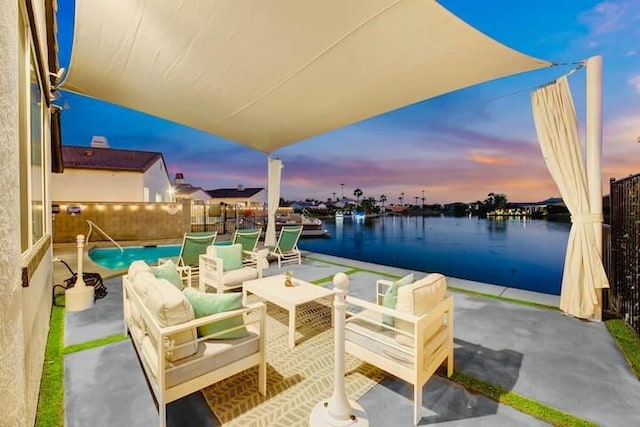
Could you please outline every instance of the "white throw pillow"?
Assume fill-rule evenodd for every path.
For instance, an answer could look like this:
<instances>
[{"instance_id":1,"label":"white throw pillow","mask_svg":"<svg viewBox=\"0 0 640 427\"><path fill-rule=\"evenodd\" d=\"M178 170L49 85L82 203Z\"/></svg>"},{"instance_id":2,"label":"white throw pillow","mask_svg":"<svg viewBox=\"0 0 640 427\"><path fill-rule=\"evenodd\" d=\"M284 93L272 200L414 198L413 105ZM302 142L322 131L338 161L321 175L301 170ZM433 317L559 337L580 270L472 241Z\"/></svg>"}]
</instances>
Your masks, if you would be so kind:
<instances>
[{"instance_id":1,"label":"white throw pillow","mask_svg":"<svg viewBox=\"0 0 640 427\"><path fill-rule=\"evenodd\" d=\"M424 315L430 311L443 301L446 295L446 279L442 274L436 273L432 273L412 284L403 286L398 288L398 294L396 310L401 312L418 316ZM413 333L413 324L407 321L397 320L396 325L398 329L408 332ZM401 345L413 346L412 339L402 334L397 334L396 339ZM429 327L425 332L425 336L429 338L440 328L441 324L436 323Z\"/></svg>"}]
</instances>

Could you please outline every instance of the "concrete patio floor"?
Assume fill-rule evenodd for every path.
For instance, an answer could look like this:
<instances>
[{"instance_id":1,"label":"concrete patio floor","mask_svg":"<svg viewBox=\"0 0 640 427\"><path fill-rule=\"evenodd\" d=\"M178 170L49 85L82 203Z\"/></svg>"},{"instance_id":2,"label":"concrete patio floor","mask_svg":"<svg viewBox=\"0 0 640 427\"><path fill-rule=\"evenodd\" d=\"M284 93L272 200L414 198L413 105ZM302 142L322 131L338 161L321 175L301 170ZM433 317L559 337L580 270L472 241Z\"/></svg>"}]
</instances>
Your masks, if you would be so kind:
<instances>
[{"instance_id":1,"label":"concrete patio floor","mask_svg":"<svg viewBox=\"0 0 640 427\"><path fill-rule=\"evenodd\" d=\"M455 370L497 385L526 397L604 426L636 426L639 418L640 384L602 323L584 322L563 315L559 311L533 307L451 290L455 300ZM158 424L158 414L130 340L118 342L65 355L65 414L67 426L152 426ZM434 376L424 388L422 425L514 426L547 425L542 421L477 394L470 393L458 384L443 377ZM88 311L65 314L65 346L123 333L120 276L105 281L109 294ZM320 254L308 253L302 265L286 266L297 277L307 280L316 280L355 268L363 269L351 274L350 294L369 300L373 300L375 280L381 276L375 272L403 275L411 271ZM359 401L367 412L372 426L412 426L412 387L388 375ZM168 410L168 426L219 426L219 422L211 412L201 394L197 392L170 404ZM557 297L516 290L453 278L448 278L450 288L470 289L480 292L557 305ZM272 263L266 275L279 274L277 264ZM55 254L71 262L66 251L61 250ZM93 264L84 270L97 271Z\"/></svg>"}]
</instances>

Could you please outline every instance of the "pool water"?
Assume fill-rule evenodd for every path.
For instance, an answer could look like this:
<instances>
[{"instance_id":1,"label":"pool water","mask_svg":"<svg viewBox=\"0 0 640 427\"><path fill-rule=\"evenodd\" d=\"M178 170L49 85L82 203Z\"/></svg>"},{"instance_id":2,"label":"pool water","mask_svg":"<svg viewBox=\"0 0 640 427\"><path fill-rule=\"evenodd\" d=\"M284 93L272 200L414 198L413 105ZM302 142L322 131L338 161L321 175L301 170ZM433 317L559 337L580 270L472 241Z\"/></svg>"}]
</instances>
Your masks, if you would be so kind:
<instances>
[{"instance_id":1,"label":"pool water","mask_svg":"<svg viewBox=\"0 0 640 427\"><path fill-rule=\"evenodd\" d=\"M158 258L167 258L179 256L181 245L138 246L124 247L122 252L117 248L95 248L90 250L88 255L91 260L97 264L110 269L126 269L134 260L142 260L151 265L157 263Z\"/></svg>"}]
</instances>

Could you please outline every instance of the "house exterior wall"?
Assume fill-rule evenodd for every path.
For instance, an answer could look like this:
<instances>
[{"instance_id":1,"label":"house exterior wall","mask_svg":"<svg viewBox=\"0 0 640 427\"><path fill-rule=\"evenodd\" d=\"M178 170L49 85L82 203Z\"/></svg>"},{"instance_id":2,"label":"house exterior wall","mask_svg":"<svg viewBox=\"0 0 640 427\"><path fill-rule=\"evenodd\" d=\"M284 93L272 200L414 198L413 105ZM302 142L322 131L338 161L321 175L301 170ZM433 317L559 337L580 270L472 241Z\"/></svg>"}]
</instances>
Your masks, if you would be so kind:
<instances>
[{"instance_id":1,"label":"house exterior wall","mask_svg":"<svg viewBox=\"0 0 640 427\"><path fill-rule=\"evenodd\" d=\"M50 316L52 277L51 218L48 207L50 196L50 114L44 97L36 105L41 116L31 121L32 110L29 77L31 59L30 36L26 26L29 21L24 2L0 0L0 62L4 64L0 79L0 189L4 197L4 207L0 211L0 312L0 331L2 350L0 361L0 405L3 409L0 424L10 426L34 426ZM33 24L41 43L46 43L44 12L44 0L27 0L33 7L35 19ZM39 165L32 165L28 158L21 154L26 147L32 151L34 139L41 144L36 153ZM43 59L41 63L43 75L48 75L46 46L36 45ZM40 93L48 92L48 82L43 82L39 85ZM42 127L33 135L31 128L35 124ZM22 270L28 279L23 283ZM32 193L40 193L35 199Z\"/></svg>"},{"instance_id":2,"label":"house exterior wall","mask_svg":"<svg viewBox=\"0 0 640 427\"><path fill-rule=\"evenodd\" d=\"M171 182L162 159L158 159L143 175L143 187L148 188L149 200L141 200L139 201L160 202L171 202Z\"/></svg>"},{"instance_id":3,"label":"house exterior wall","mask_svg":"<svg viewBox=\"0 0 640 427\"><path fill-rule=\"evenodd\" d=\"M0 394L0 405L3 409L3 422L18 426L25 425L26 405L25 367L23 362L25 353L24 334L22 323L22 290L20 286L20 271L17 267L21 264L20 243L19 194L19 182L15 179L19 174L19 156L18 105L19 101L18 86L18 68L10 64L18 64L18 35L16 31L18 12L17 2L9 0L0 0L0 33L4 35L0 39L0 63L6 64L0 77L0 190L4 194L6 206L0 211L0 242L2 249L0 255L0 269L3 273L0 283L0 334L2 338L2 356L0 360L0 386L4 392Z\"/></svg>"},{"instance_id":4,"label":"house exterior wall","mask_svg":"<svg viewBox=\"0 0 640 427\"><path fill-rule=\"evenodd\" d=\"M239 203L242 207L253 208L261 208L265 206L266 200L266 192L262 190L255 194L251 197L241 198L221 198L215 197L210 200L209 204L218 204L222 203L234 206Z\"/></svg>"},{"instance_id":5,"label":"house exterior wall","mask_svg":"<svg viewBox=\"0 0 640 427\"><path fill-rule=\"evenodd\" d=\"M144 189L143 174L139 172L113 171L65 168L63 174L52 174L52 202L144 202Z\"/></svg>"}]
</instances>

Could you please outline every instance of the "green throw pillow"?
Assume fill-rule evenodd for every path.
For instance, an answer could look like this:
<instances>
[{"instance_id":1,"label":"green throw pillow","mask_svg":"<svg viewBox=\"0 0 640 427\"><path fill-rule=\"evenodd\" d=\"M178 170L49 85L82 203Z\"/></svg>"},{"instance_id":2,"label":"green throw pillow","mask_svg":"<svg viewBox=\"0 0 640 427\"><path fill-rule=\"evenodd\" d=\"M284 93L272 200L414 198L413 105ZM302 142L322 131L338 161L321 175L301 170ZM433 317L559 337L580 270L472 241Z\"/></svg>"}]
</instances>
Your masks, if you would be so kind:
<instances>
[{"instance_id":1,"label":"green throw pillow","mask_svg":"<svg viewBox=\"0 0 640 427\"><path fill-rule=\"evenodd\" d=\"M391 285L385 294L383 298L383 306L395 310L397 302L398 287L401 286L413 283L414 281L414 275L415 274L411 273L396 281ZM395 327L395 321L396 319L392 316L382 314L382 322L387 325Z\"/></svg>"},{"instance_id":2,"label":"green throw pillow","mask_svg":"<svg viewBox=\"0 0 640 427\"><path fill-rule=\"evenodd\" d=\"M212 294L188 288L184 290L184 294L191 304L194 310L195 318L199 318L214 314L232 310L242 308L242 293ZM198 336L201 337L245 324L242 314L202 326L197 328ZM209 339L231 339L244 337L248 336L247 328L243 327L215 336Z\"/></svg>"},{"instance_id":3,"label":"green throw pillow","mask_svg":"<svg viewBox=\"0 0 640 427\"><path fill-rule=\"evenodd\" d=\"M152 270L155 277L161 279L165 279L171 283L175 286L180 290L184 290L184 286L177 270L177 266L175 264L172 260L168 260L155 268L154 266Z\"/></svg>"},{"instance_id":4,"label":"green throw pillow","mask_svg":"<svg viewBox=\"0 0 640 427\"><path fill-rule=\"evenodd\" d=\"M223 270L225 271L238 269L242 267L242 244L234 244L232 245L216 246L216 257L223 259Z\"/></svg>"}]
</instances>

